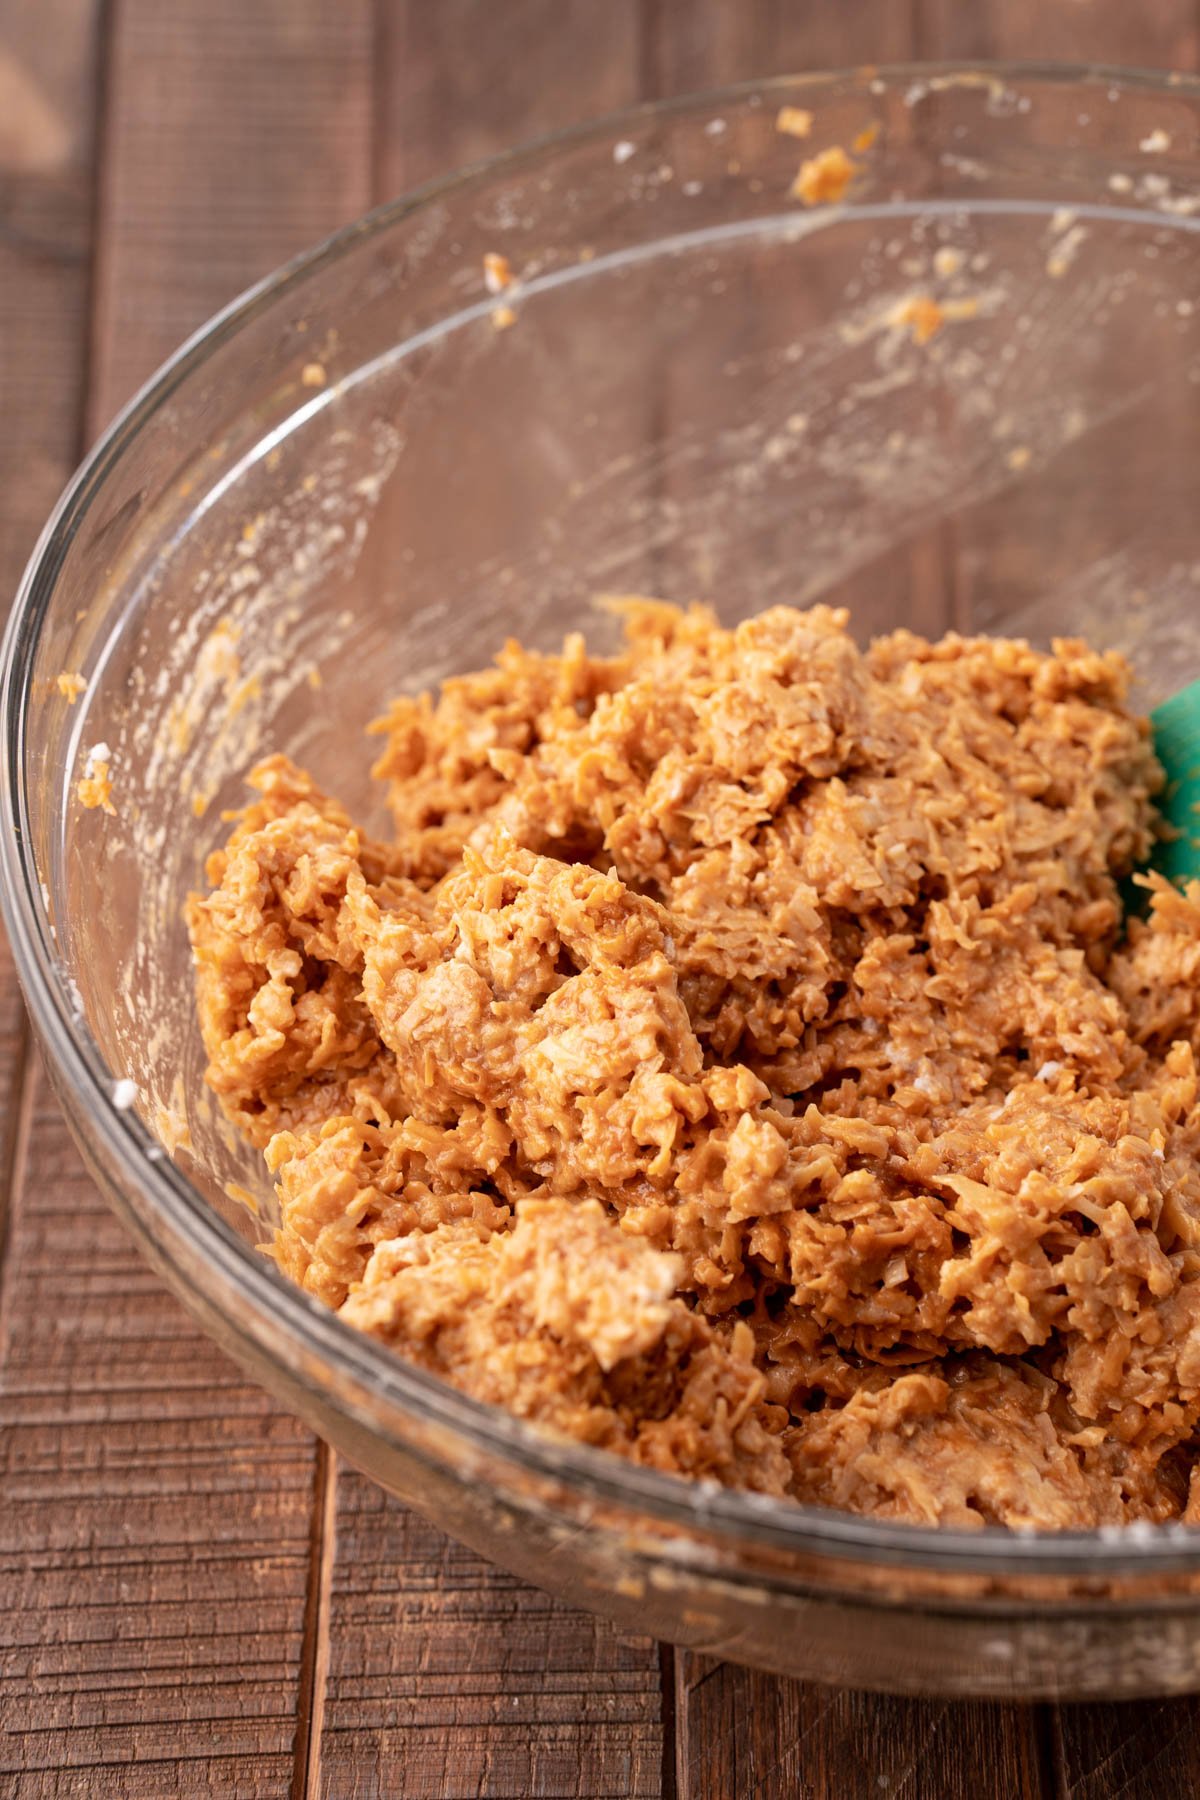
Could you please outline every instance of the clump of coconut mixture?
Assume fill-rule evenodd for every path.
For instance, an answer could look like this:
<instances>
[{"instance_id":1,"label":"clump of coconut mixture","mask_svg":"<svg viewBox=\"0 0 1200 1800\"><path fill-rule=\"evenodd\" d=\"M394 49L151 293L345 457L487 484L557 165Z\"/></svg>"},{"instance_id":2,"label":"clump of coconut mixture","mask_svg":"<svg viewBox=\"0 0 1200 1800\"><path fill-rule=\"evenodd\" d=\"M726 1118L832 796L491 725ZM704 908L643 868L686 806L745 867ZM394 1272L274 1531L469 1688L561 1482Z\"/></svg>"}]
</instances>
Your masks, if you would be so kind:
<instances>
[{"instance_id":1,"label":"clump of coconut mixture","mask_svg":"<svg viewBox=\"0 0 1200 1800\"><path fill-rule=\"evenodd\" d=\"M1187 1516L1200 1398L1200 891L1154 881L1148 918L1125 924L1117 883L1151 851L1161 777L1146 722L1127 709L1128 666L1072 640L1043 655L1016 641L889 634L860 651L841 611L775 608L728 631L707 610L631 602L621 654L593 657L577 635L555 656L506 645L493 668L394 703L380 728L394 831L373 840L303 772L276 756L251 774L258 795L208 865L212 892L189 907L209 1079L231 1119L267 1155L282 1209L273 1252L282 1269L353 1324L476 1396L645 1465L899 1520L1053 1528Z\"/></svg>"}]
</instances>

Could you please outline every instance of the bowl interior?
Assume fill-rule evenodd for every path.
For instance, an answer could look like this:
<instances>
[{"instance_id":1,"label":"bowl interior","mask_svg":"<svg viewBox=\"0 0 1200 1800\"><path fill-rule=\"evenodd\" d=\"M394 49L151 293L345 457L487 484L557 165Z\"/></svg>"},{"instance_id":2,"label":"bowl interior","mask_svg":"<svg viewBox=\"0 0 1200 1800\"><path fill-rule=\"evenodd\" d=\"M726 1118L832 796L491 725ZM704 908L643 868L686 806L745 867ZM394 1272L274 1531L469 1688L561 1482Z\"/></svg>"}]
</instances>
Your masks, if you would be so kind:
<instances>
[{"instance_id":1,"label":"bowl interior","mask_svg":"<svg viewBox=\"0 0 1200 1800\"><path fill-rule=\"evenodd\" d=\"M205 1095L182 908L257 755L284 749L366 820L381 820L366 728L391 695L485 663L508 634L547 647L578 626L602 643L613 628L592 599L630 591L711 603L726 621L773 603L844 602L862 636L900 626L1086 636L1133 655L1148 705L1200 673L1200 520L1193 480L1200 444L1199 103L1190 89L1090 77L948 71L787 83L639 115L500 162L368 220L220 321L135 403L83 475L33 569L13 659L21 709L26 873L64 1027L94 1041L112 1079L134 1081L137 1113L210 1204L250 1240L265 1232L272 1197L259 1157L236 1141ZM843 203L806 206L789 192L800 163L837 145L855 165ZM76 788L95 745L110 751L116 814L83 809ZM483 274L489 252L508 258L514 285L492 294ZM785 102L813 114L805 140L776 129ZM64 672L87 682L72 704L57 683Z\"/></svg>"}]
</instances>

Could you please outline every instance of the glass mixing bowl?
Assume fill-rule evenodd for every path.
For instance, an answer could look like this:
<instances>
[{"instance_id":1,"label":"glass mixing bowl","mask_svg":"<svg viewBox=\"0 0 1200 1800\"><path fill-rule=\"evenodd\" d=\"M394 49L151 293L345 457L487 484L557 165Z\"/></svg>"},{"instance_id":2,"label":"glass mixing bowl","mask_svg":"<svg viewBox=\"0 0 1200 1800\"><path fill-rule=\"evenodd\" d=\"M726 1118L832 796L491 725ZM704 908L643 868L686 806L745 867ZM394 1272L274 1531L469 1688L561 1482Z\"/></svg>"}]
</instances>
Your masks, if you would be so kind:
<instances>
[{"instance_id":1,"label":"glass mixing bowl","mask_svg":"<svg viewBox=\"0 0 1200 1800\"><path fill-rule=\"evenodd\" d=\"M581 623L602 643L609 628L588 606L604 590L709 599L727 619L774 602L846 601L862 634L899 625L1087 636L1133 655L1148 704L1200 673L1200 304L1200 88L1192 81L1087 71L939 68L802 77L633 112L443 181L370 216L247 294L183 348L115 423L71 485L33 557L6 640L2 688L4 900L21 977L62 1104L98 1181L152 1263L221 1344L358 1467L495 1561L630 1628L797 1675L911 1692L1124 1695L1200 1688L1200 1541L1184 1527L1064 1536L934 1533L689 1484L545 1438L396 1359L285 1283L254 1247L273 1202L259 1157L236 1141L206 1098L181 906L256 753L285 748L362 815L378 816L362 730L392 693L486 661L507 633L544 647ZM807 206L789 192L801 160L835 145L856 165L843 201ZM116 815L81 807L76 786L97 743L109 749ZM484 256L506 256L518 284L488 292ZM805 140L776 129L783 104L813 115ZM64 671L87 681L75 704L57 688Z\"/></svg>"}]
</instances>

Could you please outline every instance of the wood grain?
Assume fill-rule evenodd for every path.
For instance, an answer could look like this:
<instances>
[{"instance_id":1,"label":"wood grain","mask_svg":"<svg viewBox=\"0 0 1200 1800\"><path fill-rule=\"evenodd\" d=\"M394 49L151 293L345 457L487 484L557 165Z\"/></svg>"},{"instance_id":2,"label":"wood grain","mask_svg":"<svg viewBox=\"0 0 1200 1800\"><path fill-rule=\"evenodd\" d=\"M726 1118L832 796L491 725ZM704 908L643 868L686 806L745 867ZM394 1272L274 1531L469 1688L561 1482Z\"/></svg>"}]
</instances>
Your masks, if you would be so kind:
<instances>
[{"instance_id":1,"label":"wood grain","mask_svg":"<svg viewBox=\"0 0 1200 1800\"><path fill-rule=\"evenodd\" d=\"M79 1793L280 1795L290 1781L308 1551L313 1462L309 1434L265 1402L190 1326L133 1249L81 1166L44 1078L32 1072L0 1306L0 1588L0 1790L6 1794Z\"/></svg>"},{"instance_id":2,"label":"wood grain","mask_svg":"<svg viewBox=\"0 0 1200 1800\"><path fill-rule=\"evenodd\" d=\"M623 1642L612 1630L493 1567L404 1509L357 1473L343 1469L340 1475L320 1793L340 1800L402 1795L408 1800L463 1800L483 1793L495 1800L523 1800L527 1796L587 1796L589 1800L659 1800L662 1771L661 1699L658 1649L646 1640Z\"/></svg>"},{"instance_id":3,"label":"wood grain","mask_svg":"<svg viewBox=\"0 0 1200 1800\"><path fill-rule=\"evenodd\" d=\"M1082 62L1152 68L1194 68L1200 46L1200 16L1190 0L1142 0L1131 6L1119 0L989 0L988 4L963 5L960 0L915 0L914 54L923 59L1008 58L1029 61Z\"/></svg>"},{"instance_id":4,"label":"wood grain","mask_svg":"<svg viewBox=\"0 0 1200 1800\"><path fill-rule=\"evenodd\" d=\"M7 602L43 521L78 456L91 248L92 83L95 60L95 0L23 0L8 6L0 49L0 414L6 423L0 437L0 591Z\"/></svg>"},{"instance_id":5,"label":"wood grain","mask_svg":"<svg viewBox=\"0 0 1200 1800\"><path fill-rule=\"evenodd\" d=\"M1059 1708L1053 1724L1053 1750L1060 1800L1193 1800L1198 1790L1197 1770L1200 1766L1200 1700L1190 1699Z\"/></svg>"},{"instance_id":6,"label":"wood grain","mask_svg":"<svg viewBox=\"0 0 1200 1800\"><path fill-rule=\"evenodd\" d=\"M779 1680L758 1672L690 1656L682 1676L678 1709L687 1729L681 1748L679 1792L690 1800L770 1800L793 1795L816 1800L944 1800L951 1796L1003 1796L1005 1800L1039 1800L1053 1791L1044 1784L1039 1714L1031 1708L897 1700Z\"/></svg>"},{"instance_id":7,"label":"wood grain","mask_svg":"<svg viewBox=\"0 0 1200 1800\"><path fill-rule=\"evenodd\" d=\"M541 135L631 104L642 96L643 10L635 0L505 0L504 5L482 5L476 0L380 0L377 81L376 198L383 200L422 182Z\"/></svg>"},{"instance_id":8,"label":"wood grain","mask_svg":"<svg viewBox=\"0 0 1200 1800\"><path fill-rule=\"evenodd\" d=\"M856 0L853 6L779 4L777 0L742 0L736 5L725 5L719 0L657 0L646 8L656 97L686 93L735 82L821 69L903 60L911 55L914 27L913 0Z\"/></svg>"}]
</instances>

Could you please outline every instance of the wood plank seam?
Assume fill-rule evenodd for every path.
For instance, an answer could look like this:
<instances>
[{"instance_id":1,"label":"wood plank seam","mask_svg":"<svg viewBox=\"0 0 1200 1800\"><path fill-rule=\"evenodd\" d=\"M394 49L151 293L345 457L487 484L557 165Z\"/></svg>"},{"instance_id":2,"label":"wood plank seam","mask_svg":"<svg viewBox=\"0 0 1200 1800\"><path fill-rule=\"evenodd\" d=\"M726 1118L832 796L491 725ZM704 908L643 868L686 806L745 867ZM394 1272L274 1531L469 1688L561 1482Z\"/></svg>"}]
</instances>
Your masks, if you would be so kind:
<instances>
[{"instance_id":1,"label":"wood plank seam","mask_svg":"<svg viewBox=\"0 0 1200 1800\"><path fill-rule=\"evenodd\" d=\"M390 192L391 185L386 176L386 161L390 112L389 99L389 75L392 51L393 7L389 0L373 0L373 58L371 96L370 168L369 173L371 204L377 206L397 197Z\"/></svg>"},{"instance_id":2,"label":"wood plank seam","mask_svg":"<svg viewBox=\"0 0 1200 1800\"><path fill-rule=\"evenodd\" d=\"M637 100L642 103L659 101L664 98L662 43L662 22L660 0L640 0L638 14L637 70L636 74Z\"/></svg>"},{"instance_id":3,"label":"wood plank seam","mask_svg":"<svg viewBox=\"0 0 1200 1800\"><path fill-rule=\"evenodd\" d=\"M96 35L93 63L93 121L89 171L90 177L89 208L92 225L89 246L84 315L87 325L84 335L78 408L78 460L82 458L95 440L101 423L94 415L96 376L100 343L97 300L101 290L99 276L105 234L99 230L110 158L108 154L111 127L112 73L112 46L114 42L119 0L97 0L94 27Z\"/></svg>"},{"instance_id":4,"label":"wood plank seam","mask_svg":"<svg viewBox=\"0 0 1200 1800\"><path fill-rule=\"evenodd\" d=\"M319 1800L321 1784L321 1747L330 1656L330 1619L334 1562L336 1555L336 1498L338 1467L336 1455L323 1440L318 1440L315 1453L309 1563L298 1689L292 1800Z\"/></svg>"},{"instance_id":5,"label":"wood plank seam","mask_svg":"<svg viewBox=\"0 0 1200 1800\"><path fill-rule=\"evenodd\" d=\"M11 1197L24 1177L32 1125L34 1083L31 1077L32 1057L29 1026L26 1020L17 1052L9 1101L11 1123L5 1133L3 1172L3 1187L0 1191L0 1376L3 1370L4 1351L7 1339L5 1269L11 1211Z\"/></svg>"},{"instance_id":6,"label":"wood plank seam","mask_svg":"<svg viewBox=\"0 0 1200 1800\"><path fill-rule=\"evenodd\" d=\"M677 1729L677 1655L672 1645L659 1643L659 1656L662 1718L662 1751L661 1800L687 1800L686 1789L680 1789L676 1747Z\"/></svg>"},{"instance_id":7,"label":"wood plank seam","mask_svg":"<svg viewBox=\"0 0 1200 1800\"><path fill-rule=\"evenodd\" d=\"M1062 1741L1059 1726L1059 1709L1050 1703L1039 1703L1034 1706L1034 1735L1038 1748L1038 1771L1041 1787L1041 1800L1069 1800Z\"/></svg>"},{"instance_id":8,"label":"wood plank seam","mask_svg":"<svg viewBox=\"0 0 1200 1800\"><path fill-rule=\"evenodd\" d=\"M112 168L111 141L115 123L112 104L113 48L118 34L120 0L97 0L94 70L94 105L90 168L91 177L90 210L92 223L84 316L89 325L84 340L79 402L79 451L80 459L108 421L100 415L99 369L106 328L103 299L107 287L101 278L108 253L108 234L99 229L99 222L111 214L110 185Z\"/></svg>"}]
</instances>

